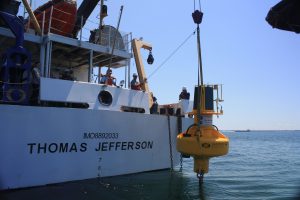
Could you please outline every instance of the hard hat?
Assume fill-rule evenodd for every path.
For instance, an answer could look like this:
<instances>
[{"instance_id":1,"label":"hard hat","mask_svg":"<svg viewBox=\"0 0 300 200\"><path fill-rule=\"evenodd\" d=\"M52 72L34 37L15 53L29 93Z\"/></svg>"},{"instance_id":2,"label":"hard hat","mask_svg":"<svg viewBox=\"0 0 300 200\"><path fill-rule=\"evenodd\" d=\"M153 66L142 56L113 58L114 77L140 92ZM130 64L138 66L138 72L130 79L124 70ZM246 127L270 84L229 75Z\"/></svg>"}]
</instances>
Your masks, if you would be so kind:
<instances>
[{"instance_id":1,"label":"hard hat","mask_svg":"<svg viewBox=\"0 0 300 200\"><path fill-rule=\"evenodd\" d=\"M132 74L134 75L132 76L137 77L137 74L135 73Z\"/></svg>"},{"instance_id":2,"label":"hard hat","mask_svg":"<svg viewBox=\"0 0 300 200\"><path fill-rule=\"evenodd\" d=\"M182 90L187 90L187 88L185 87L183 87Z\"/></svg>"}]
</instances>

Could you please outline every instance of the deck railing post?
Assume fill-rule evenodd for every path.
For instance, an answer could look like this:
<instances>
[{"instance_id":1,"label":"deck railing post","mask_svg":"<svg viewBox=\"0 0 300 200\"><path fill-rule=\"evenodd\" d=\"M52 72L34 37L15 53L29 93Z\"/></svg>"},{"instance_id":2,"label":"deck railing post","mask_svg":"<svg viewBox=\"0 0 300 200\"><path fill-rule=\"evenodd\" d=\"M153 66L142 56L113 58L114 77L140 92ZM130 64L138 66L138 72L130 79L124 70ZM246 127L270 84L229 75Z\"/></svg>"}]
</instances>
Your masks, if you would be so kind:
<instances>
[{"instance_id":1,"label":"deck railing post","mask_svg":"<svg viewBox=\"0 0 300 200\"><path fill-rule=\"evenodd\" d=\"M130 83L131 85L131 79L130 81L131 77L130 75L131 71L131 59L128 59L128 88L131 88ZM132 38L132 33L129 33L129 39L127 47L128 45L128 53L129 51L132 55L132 44L131 46Z\"/></svg>"},{"instance_id":2,"label":"deck railing post","mask_svg":"<svg viewBox=\"0 0 300 200\"><path fill-rule=\"evenodd\" d=\"M88 79L89 82L92 82L93 66L93 50L90 50L89 66Z\"/></svg>"},{"instance_id":3,"label":"deck railing post","mask_svg":"<svg viewBox=\"0 0 300 200\"><path fill-rule=\"evenodd\" d=\"M40 46L40 65L41 75L42 77L46 77L45 72L46 71L45 66L45 59L46 61L45 54L45 47L46 49L45 44L43 41L42 44Z\"/></svg>"},{"instance_id":4,"label":"deck railing post","mask_svg":"<svg viewBox=\"0 0 300 200\"><path fill-rule=\"evenodd\" d=\"M53 6L51 6L51 9L49 19L48 33L49 34L51 30L51 26L53 11Z\"/></svg>"},{"instance_id":5,"label":"deck railing post","mask_svg":"<svg viewBox=\"0 0 300 200\"><path fill-rule=\"evenodd\" d=\"M48 74L49 79L51 77L50 73L51 75L51 70L52 56L52 41L50 41L49 46L50 46L49 49L49 59Z\"/></svg>"},{"instance_id":6,"label":"deck railing post","mask_svg":"<svg viewBox=\"0 0 300 200\"><path fill-rule=\"evenodd\" d=\"M82 40L82 32L83 20L83 16L81 16L81 23L80 27L81 25L80 30L80 43Z\"/></svg>"},{"instance_id":7,"label":"deck railing post","mask_svg":"<svg viewBox=\"0 0 300 200\"><path fill-rule=\"evenodd\" d=\"M46 44L46 50L45 54L46 56L45 60L44 73L44 77L45 77L49 78L49 68L48 70L49 66L49 56L50 46L50 42L49 40Z\"/></svg>"},{"instance_id":8,"label":"deck railing post","mask_svg":"<svg viewBox=\"0 0 300 200\"><path fill-rule=\"evenodd\" d=\"M52 52L52 42L51 40L47 42L46 47L46 55L45 70L45 77L50 78L51 69L49 68L51 68Z\"/></svg>"},{"instance_id":9,"label":"deck railing post","mask_svg":"<svg viewBox=\"0 0 300 200\"><path fill-rule=\"evenodd\" d=\"M44 34L44 27L45 23L44 25L45 21L45 11L43 11L43 15L42 26L42 37Z\"/></svg>"}]
</instances>

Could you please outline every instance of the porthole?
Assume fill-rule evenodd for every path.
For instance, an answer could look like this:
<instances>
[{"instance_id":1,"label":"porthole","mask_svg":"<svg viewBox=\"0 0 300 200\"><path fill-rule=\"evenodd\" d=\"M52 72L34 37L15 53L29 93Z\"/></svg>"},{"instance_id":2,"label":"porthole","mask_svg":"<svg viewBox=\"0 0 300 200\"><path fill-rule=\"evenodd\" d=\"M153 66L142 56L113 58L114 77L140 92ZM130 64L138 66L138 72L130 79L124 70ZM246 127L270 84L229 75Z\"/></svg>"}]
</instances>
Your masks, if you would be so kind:
<instances>
[{"instance_id":1,"label":"porthole","mask_svg":"<svg viewBox=\"0 0 300 200\"><path fill-rule=\"evenodd\" d=\"M98 99L101 104L106 106L110 106L111 105L113 100L112 96L110 92L105 90L102 90L98 95Z\"/></svg>"}]
</instances>

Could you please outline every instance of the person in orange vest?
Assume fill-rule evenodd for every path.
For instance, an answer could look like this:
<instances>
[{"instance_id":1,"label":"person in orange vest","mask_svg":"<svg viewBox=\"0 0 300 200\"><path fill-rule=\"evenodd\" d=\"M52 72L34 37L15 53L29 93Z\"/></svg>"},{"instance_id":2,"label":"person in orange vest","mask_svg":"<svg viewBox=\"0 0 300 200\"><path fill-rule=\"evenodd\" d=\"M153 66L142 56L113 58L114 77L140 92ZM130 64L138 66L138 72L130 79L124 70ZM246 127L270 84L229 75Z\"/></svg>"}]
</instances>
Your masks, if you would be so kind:
<instances>
[{"instance_id":1,"label":"person in orange vest","mask_svg":"<svg viewBox=\"0 0 300 200\"><path fill-rule=\"evenodd\" d=\"M108 69L105 75L102 75L102 77L100 81L101 84L112 85L116 86L116 78L112 76L112 70L110 69Z\"/></svg>"}]
</instances>

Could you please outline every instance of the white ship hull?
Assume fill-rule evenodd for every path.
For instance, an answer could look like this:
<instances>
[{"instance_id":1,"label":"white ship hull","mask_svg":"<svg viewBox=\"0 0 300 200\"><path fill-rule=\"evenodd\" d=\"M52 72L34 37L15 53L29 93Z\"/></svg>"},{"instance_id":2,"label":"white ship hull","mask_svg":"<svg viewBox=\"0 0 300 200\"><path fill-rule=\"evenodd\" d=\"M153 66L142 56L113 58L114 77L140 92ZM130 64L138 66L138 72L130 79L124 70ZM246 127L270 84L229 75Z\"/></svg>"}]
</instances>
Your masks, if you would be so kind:
<instances>
[{"instance_id":1,"label":"white ship hull","mask_svg":"<svg viewBox=\"0 0 300 200\"><path fill-rule=\"evenodd\" d=\"M0 122L1 126L0 139L0 190L26 187L101 177L112 176L170 168L172 155L174 167L179 161L179 155L175 144L178 131L176 117L170 117L170 123L168 123L168 117L163 115L156 115L98 110L66 108L0 105ZM192 123L192 119L182 118L184 128ZM169 140L169 132L171 136L171 146Z\"/></svg>"},{"instance_id":2,"label":"white ship hull","mask_svg":"<svg viewBox=\"0 0 300 200\"><path fill-rule=\"evenodd\" d=\"M143 41L134 39L130 42L131 34L122 35L118 38L114 36L115 40L119 40L123 45L122 49L114 46L97 44L63 36L49 33L42 35L34 34L30 31L23 34L23 21L14 15L2 14L11 31L4 27L0 27L0 51L3 55L0 67L0 190L28 187L101 177L112 176L169 168L179 163L179 154L176 150L176 138L178 131L177 117L165 115L188 115L191 111L192 103L188 101L174 104L159 106L149 88L146 73L144 69L142 56L140 52L141 48L149 49L149 64L153 63L152 46ZM111 68L116 69L126 64L125 71L131 72L129 59L134 55L139 81L140 90L131 89L125 81L116 82L116 77L112 76ZM182 118L182 131L194 122L192 118ZM131 74L127 73L123 79L131 83ZM52 19L52 15L43 20L43 24ZM15 39L17 43L16 47L11 46ZM105 75L102 67L107 67ZM26 40L26 49L22 44ZM108 38L115 34L109 33Z\"/></svg>"}]
</instances>

